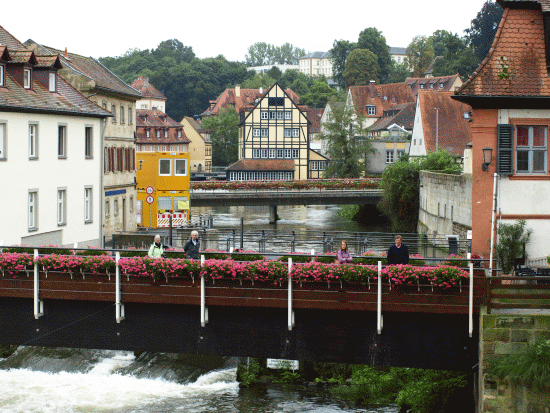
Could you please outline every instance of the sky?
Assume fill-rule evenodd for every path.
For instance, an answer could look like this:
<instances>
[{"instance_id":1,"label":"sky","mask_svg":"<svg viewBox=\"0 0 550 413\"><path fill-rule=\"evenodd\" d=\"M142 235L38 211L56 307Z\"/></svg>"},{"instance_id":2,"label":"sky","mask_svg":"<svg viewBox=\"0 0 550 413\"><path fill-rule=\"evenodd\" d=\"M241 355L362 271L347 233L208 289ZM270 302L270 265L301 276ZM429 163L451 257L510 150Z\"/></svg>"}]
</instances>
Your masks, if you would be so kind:
<instances>
[{"instance_id":1,"label":"sky","mask_svg":"<svg viewBox=\"0 0 550 413\"><path fill-rule=\"evenodd\" d=\"M12 1L3 5L0 15L0 25L22 42L30 39L44 45L95 58L121 55L130 49L155 49L160 42L174 38L191 47L198 58L214 57L222 54L230 61L244 61L249 46L257 42L264 42L278 46L288 42L308 52L330 50L335 40L357 41L360 31L373 26L384 35L389 47L406 47L416 35L430 36L436 30L446 30L462 36L484 4L486 0L463 0L459 1L421 0L412 1L398 0L375 1L369 0L340 0L325 2L298 0L279 0L275 2L232 0L212 0L208 1L184 0L129 1L125 0L94 0L87 2L61 0L35 1L25 5Z\"/></svg>"}]
</instances>

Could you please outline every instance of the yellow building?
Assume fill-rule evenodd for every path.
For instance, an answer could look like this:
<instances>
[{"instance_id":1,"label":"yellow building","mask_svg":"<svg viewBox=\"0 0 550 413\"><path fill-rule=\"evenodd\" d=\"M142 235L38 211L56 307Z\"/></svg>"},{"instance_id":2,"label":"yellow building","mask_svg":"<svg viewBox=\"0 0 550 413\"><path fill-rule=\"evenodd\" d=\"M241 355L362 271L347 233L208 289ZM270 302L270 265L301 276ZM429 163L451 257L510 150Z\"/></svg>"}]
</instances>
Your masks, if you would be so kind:
<instances>
[{"instance_id":1,"label":"yellow building","mask_svg":"<svg viewBox=\"0 0 550 413\"><path fill-rule=\"evenodd\" d=\"M198 122L190 117L184 117L180 123L183 127L185 135L191 142L188 146L188 148L190 155L190 166L192 172L212 172L212 142L210 138L210 132L201 128Z\"/></svg>"},{"instance_id":2,"label":"yellow building","mask_svg":"<svg viewBox=\"0 0 550 413\"><path fill-rule=\"evenodd\" d=\"M169 227L170 214L172 216L172 225L177 226L187 223L190 217L190 170L189 153L159 152L136 152L137 207L137 221L139 226L146 227Z\"/></svg>"}]
</instances>

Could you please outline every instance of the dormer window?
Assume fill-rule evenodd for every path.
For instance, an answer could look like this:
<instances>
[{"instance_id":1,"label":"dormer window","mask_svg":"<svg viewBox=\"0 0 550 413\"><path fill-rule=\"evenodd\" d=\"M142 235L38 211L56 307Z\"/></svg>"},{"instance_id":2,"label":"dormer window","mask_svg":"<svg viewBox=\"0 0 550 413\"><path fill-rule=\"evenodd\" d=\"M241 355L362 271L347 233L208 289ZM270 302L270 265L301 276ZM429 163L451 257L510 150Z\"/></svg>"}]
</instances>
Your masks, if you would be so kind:
<instances>
[{"instance_id":1,"label":"dormer window","mask_svg":"<svg viewBox=\"0 0 550 413\"><path fill-rule=\"evenodd\" d=\"M159 138L161 137L160 133L162 132L159 130L157 130L156 133L156 137Z\"/></svg>"},{"instance_id":2,"label":"dormer window","mask_svg":"<svg viewBox=\"0 0 550 413\"><path fill-rule=\"evenodd\" d=\"M421 84L419 85L420 89L424 89L425 88L425 84Z\"/></svg>"},{"instance_id":3,"label":"dormer window","mask_svg":"<svg viewBox=\"0 0 550 413\"><path fill-rule=\"evenodd\" d=\"M429 86L430 89L433 89L434 88L434 84L432 83L430 83Z\"/></svg>"},{"instance_id":4,"label":"dormer window","mask_svg":"<svg viewBox=\"0 0 550 413\"><path fill-rule=\"evenodd\" d=\"M164 116L162 116L161 119L165 124L166 121L166 117Z\"/></svg>"},{"instance_id":5,"label":"dormer window","mask_svg":"<svg viewBox=\"0 0 550 413\"><path fill-rule=\"evenodd\" d=\"M182 131L180 130L178 130L178 138L181 139L182 135Z\"/></svg>"},{"instance_id":6,"label":"dormer window","mask_svg":"<svg viewBox=\"0 0 550 413\"><path fill-rule=\"evenodd\" d=\"M147 129L146 132L146 137L149 138L150 138L150 130Z\"/></svg>"},{"instance_id":7,"label":"dormer window","mask_svg":"<svg viewBox=\"0 0 550 413\"><path fill-rule=\"evenodd\" d=\"M169 135L168 137L168 130L166 130L165 129L164 134L165 139L168 139Z\"/></svg>"},{"instance_id":8,"label":"dormer window","mask_svg":"<svg viewBox=\"0 0 550 413\"><path fill-rule=\"evenodd\" d=\"M26 89L30 89L31 87L31 70L30 68L26 68L25 70L24 68L24 88Z\"/></svg>"},{"instance_id":9,"label":"dormer window","mask_svg":"<svg viewBox=\"0 0 550 413\"><path fill-rule=\"evenodd\" d=\"M4 65L0 65L0 86L4 86L5 84L5 67Z\"/></svg>"},{"instance_id":10,"label":"dormer window","mask_svg":"<svg viewBox=\"0 0 550 413\"><path fill-rule=\"evenodd\" d=\"M52 92L56 92L56 73L54 72L50 72L49 75L49 91Z\"/></svg>"},{"instance_id":11,"label":"dormer window","mask_svg":"<svg viewBox=\"0 0 550 413\"><path fill-rule=\"evenodd\" d=\"M376 106L374 105L366 105L367 114L370 115L376 115Z\"/></svg>"},{"instance_id":12,"label":"dormer window","mask_svg":"<svg viewBox=\"0 0 550 413\"><path fill-rule=\"evenodd\" d=\"M443 88L444 86L444 82L440 82L439 86L441 87L439 88Z\"/></svg>"}]
</instances>

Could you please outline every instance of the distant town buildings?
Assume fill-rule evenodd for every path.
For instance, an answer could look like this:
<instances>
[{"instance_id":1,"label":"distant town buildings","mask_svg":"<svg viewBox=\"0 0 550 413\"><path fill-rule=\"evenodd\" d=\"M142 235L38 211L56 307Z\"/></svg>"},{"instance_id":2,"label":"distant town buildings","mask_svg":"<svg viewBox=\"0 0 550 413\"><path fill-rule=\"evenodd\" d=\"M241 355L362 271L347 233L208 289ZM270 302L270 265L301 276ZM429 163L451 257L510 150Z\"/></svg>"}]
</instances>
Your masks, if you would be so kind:
<instances>
[{"instance_id":1,"label":"distant town buildings","mask_svg":"<svg viewBox=\"0 0 550 413\"><path fill-rule=\"evenodd\" d=\"M190 164L191 172L212 172L212 143L210 135L210 130L206 130L201 127L198 121L190 117L184 117L180 123L183 127L186 136L189 140L188 149L190 157Z\"/></svg>"},{"instance_id":2,"label":"distant town buildings","mask_svg":"<svg viewBox=\"0 0 550 413\"><path fill-rule=\"evenodd\" d=\"M299 58L299 68L300 72L304 74L309 76L316 77L323 75L328 78L332 78L332 61L330 51L326 52L313 52L305 55Z\"/></svg>"}]
</instances>

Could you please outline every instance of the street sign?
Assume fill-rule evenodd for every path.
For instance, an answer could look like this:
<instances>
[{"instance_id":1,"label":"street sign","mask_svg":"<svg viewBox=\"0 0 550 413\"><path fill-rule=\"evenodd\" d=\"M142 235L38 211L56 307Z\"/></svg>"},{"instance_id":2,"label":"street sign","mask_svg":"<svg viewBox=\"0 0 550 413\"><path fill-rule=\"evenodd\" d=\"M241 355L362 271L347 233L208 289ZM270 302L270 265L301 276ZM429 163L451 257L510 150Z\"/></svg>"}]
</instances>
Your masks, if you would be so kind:
<instances>
[{"instance_id":1,"label":"street sign","mask_svg":"<svg viewBox=\"0 0 550 413\"><path fill-rule=\"evenodd\" d=\"M150 195L146 197L146 201L148 204L152 204L154 201L154 197Z\"/></svg>"},{"instance_id":2,"label":"street sign","mask_svg":"<svg viewBox=\"0 0 550 413\"><path fill-rule=\"evenodd\" d=\"M154 193L154 188L152 186L148 186L146 189L146 193L150 195ZM150 203L153 201L149 202Z\"/></svg>"}]
</instances>

